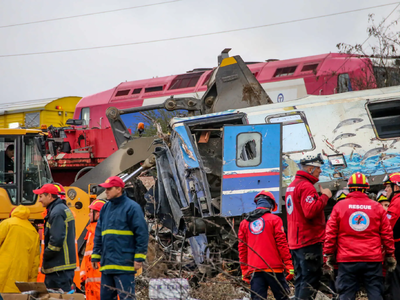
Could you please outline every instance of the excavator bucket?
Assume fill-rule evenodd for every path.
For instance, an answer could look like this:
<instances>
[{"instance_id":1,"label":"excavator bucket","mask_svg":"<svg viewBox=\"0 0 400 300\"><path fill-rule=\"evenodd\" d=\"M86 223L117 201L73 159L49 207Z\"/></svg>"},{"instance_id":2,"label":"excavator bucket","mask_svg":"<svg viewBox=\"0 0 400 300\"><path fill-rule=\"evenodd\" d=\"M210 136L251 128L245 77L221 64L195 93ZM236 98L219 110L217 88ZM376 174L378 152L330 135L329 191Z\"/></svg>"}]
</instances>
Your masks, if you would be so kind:
<instances>
[{"instance_id":1,"label":"excavator bucket","mask_svg":"<svg viewBox=\"0 0 400 300\"><path fill-rule=\"evenodd\" d=\"M272 101L240 56L225 57L221 62L221 63L215 74L215 79L202 98L202 114L214 113L228 110L229 109L236 109L273 103Z\"/></svg>"}]
</instances>

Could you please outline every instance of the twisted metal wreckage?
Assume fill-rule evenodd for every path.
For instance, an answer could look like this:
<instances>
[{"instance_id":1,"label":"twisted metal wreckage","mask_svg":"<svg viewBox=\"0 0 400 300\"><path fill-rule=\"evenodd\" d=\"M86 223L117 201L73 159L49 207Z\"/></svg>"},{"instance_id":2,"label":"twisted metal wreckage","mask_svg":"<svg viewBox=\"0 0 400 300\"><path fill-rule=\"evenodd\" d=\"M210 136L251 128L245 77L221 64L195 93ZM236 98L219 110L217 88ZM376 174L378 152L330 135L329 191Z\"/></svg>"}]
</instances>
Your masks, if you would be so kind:
<instances>
[{"instance_id":1,"label":"twisted metal wreckage","mask_svg":"<svg viewBox=\"0 0 400 300\"><path fill-rule=\"evenodd\" d=\"M349 175L368 164L370 158L385 152L387 158L379 160L384 168L374 166L369 177L373 189L379 189L381 180L385 173L400 166L397 155L389 152L400 137L400 130L382 126L381 118L385 118L385 124L398 122L400 118L400 87L352 92L330 96L310 96L296 101L296 105L283 103L273 103L239 55L230 58L224 51L219 58L219 66L214 72L207 91L200 100L195 98L168 98L163 104L119 110L112 107L106 111L119 149L102 163L82 177L72 185L84 189L93 182L101 182L110 176L119 175L126 182L139 175L145 170L155 166L157 171L156 184L146 193L147 205L142 203L148 213L154 216L174 234L188 239L197 265L206 264L221 258L237 260L236 232L243 214L255 209L254 197L259 191L267 189L274 194L278 207L277 213L281 212L283 207L281 201L285 188L298 170L297 164L303 152L323 153L326 162L322 169L320 184L333 190L338 190L344 186ZM158 138L148 137L134 138L120 117L125 114L137 113L164 108L168 111L188 111L188 117L175 117L169 122L171 135L164 134L157 123ZM352 143L348 143L338 147L333 144L343 140L352 139ZM380 148L384 150L371 153L376 142L381 143ZM354 134L344 133L352 126L358 126ZM332 142L329 141L329 129L333 129ZM351 116L355 114L364 116L355 120ZM329 122L322 118L330 114ZM94 192L99 195L102 191L98 190ZM326 129L317 128L326 125ZM334 114L333 110L341 113Z\"/></svg>"}]
</instances>

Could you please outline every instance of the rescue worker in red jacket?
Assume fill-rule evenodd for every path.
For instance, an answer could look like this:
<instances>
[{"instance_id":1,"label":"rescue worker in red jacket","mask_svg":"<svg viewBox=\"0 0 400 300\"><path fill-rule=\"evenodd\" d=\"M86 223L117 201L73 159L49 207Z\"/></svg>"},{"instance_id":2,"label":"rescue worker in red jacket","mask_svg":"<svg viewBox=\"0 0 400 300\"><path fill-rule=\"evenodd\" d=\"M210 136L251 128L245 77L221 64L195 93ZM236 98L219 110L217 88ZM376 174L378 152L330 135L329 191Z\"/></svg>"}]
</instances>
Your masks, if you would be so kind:
<instances>
[{"instance_id":1,"label":"rescue worker in red jacket","mask_svg":"<svg viewBox=\"0 0 400 300\"><path fill-rule=\"evenodd\" d=\"M288 229L288 242L294 264L295 276L295 298L305 300L312 299L319 286L319 280L322 274L323 259L322 252L322 246L325 230L325 221L324 208L332 194L330 190L325 188L319 187L320 191L323 195L319 196L314 186L319 180L319 176L321 172L321 167L324 162L320 154L316 155L307 155L300 160L302 170L297 171L295 179L288 187L286 193L286 205Z\"/></svg>"},{"instance_id":2,"label":"rescue worker in red jacket","mask_svg":"<svg viewBox=\"0 0 400 300\"><path fill-rule=\"evenodd\" d=\"M385 189L387 194L387 198L390 202L390 204L387 213L387 217L393 230L393 235L395 246L395 257L398 262L400 258L400 223L399 219L400 215L400 173L394 173L390 175L385 177L384 180ZM387 281L389 285L388 291L388 295L387 299L399 299L400 291L400 266L397 265L395 269L387 274Z\"/></svg>"},{"instance_id":3,"label":"rescue worker in red jacket","mask_svg":"<svg viewBox=\"0 0 400 300\"><path fill-rule=\"evenodd\" d=\"M270 213L277 210L277 205L273 194L267 191L263 191L256 195L254 201L257 207L254 211L250 212L240 224L238 236L239 240L239 257L241 265L242 275L245 281L251 278L252 299L266 299L268 296L268 287L270 287L276 299L288 299L289 289L286 279L290 281L293 277L293 267L285 233L284 232L283 223L280 217ZM284 271L288 274L285 280Z\"/></svg>"},{"instance_id":4,"label":"rescue worker in red jacket","mask_svg":"<svg viewBox=\"0 0 400 300\"><path fill-rule=\"evenodd\" d=\"M86 246L84 256L82 262L80 276L81 274L81 281L85 286L86 300L100 300L101 272L97 269L93 269L91 262L91 256L93 251L95 231L99 217L101 209L104 205L105 201L99 199L95 199L89 207L90 211L89 215L90 223L87 227L87 233L85 238L86 242Z\"/></svg>"},{"instance_id":5,"label":"rescue worker in red jacket","mask_svg":"<svg viewBox=\"0 0 400 300\"><path fill-rule=\"evenodd\" d=\"M346 199L341 201L334 206L331 216L327 224L324 248L324 253L327 257L327 264L332 265L337 261L339 265L338 276L336 282L336 287L339 294L339 299L355 299L359 286L359 281L363 282L369 299L377 300L383 299L384 279L382 272L382 251L385 251L385 262L390 272L396 265L394 257L394 243L391 228L384 209L379 203L369 198L365 193L369 186L368 180L364 174L357 172L351 176L348 182L348 188L351 190Z\"/></svg>"}]
</instances>

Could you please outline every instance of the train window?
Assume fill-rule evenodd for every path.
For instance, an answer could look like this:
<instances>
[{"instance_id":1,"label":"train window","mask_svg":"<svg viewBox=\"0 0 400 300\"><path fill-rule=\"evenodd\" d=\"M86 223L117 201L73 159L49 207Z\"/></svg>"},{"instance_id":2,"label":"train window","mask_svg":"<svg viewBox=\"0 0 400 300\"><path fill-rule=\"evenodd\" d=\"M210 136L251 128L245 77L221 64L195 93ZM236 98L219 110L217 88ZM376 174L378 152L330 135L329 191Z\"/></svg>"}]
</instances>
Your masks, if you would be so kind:
<instances>
[{"instance_id":1,"label":"train window","mask_svg":"<svg viewBox=\"0 0 400 300\"><path fill-rule=\"evenodd\" d=\"M123 90L117 91L116 95L115 95L116 97L121 96L125 96L129 94L130 90L129 89L127 90Z\"/></svg>"},{"instance_id":2,"label":"train window","mask_svg":"<svg viewBox=\"0 0 400 300\"><path fill-rule=\"evenodd\" d=\"M149 87L145 88L145 93L152 92L161 91L163 90L163 86L157 86L153 87Z\"/></svg>"},{"instance_id":3,"label":"train window","mask_svg":"<svg viewBox=\"0 0 400 300\"><path fill-rule=\"evenodd\" d=\"M132 93L133 94L139 94L141 92L142 88L135 88Z\"/></svg>"},{"instance_id":4,"label":"train window","mask_svg":"<svg viewBox=\"0 0 400 300\"><path fill-rule=\"evenodd\" d=\"M266 123L282 123L283 125L282 133L283 153L300 152L307 150L311 150L315 148L314 142L305 116L303 112L298 112L294 114L284 114L269 116L266 117Z\"/></svg>"},{"instance_id":5,"label":"train window","mask_svg":"<svg viewBox=\"0 0 400 300\"><path fill-rule=\"evenodd\" d=\"M169 86L169 90L179 89L196 86L197 83L203 73L204 72L195 72L197 73L192 73L179 75L173 80L170 87Z\"/></svg>"},{"instance_id":6,"label":"train window","mask_svg":"<svg viewBox=\"0 0 400 300\"><path fill-rule=\"evenodd\" d=\"M298 66L289 66L291 67L278 68L275 72L274 76L272 77L277 77L288 76L293 75L297 67Z\"/></svg>"},{"instance_id":7,"label":"train window","mask_svg":"<svg viewBox=\"0 0 400 300\"><path fill-rule=\"evenodd\" d=\"M85 121L84 122L83 126L84 125L89 125L90 117L90 108L88 107L84 108L82 108L81 113L81 120Z\"/></svg>"},{"instance_id":8,"label":"train window","mask_svg":"<svg viewBox=\"0 0 400 300\"><path fill-rule=\"evenodd\" d=\"M400 137L400 100L396 100L392 101L388 101L375 103L367 103L367 108L369 111L373 122L375 126L378 137L383 139L387 138L391 138Z\"/></svg>"},{"instance_id":9,"label":"train window","mask_svg":"<svg viewBox=\"0 0 400 300\"><path fill-rule=\"evenodd\" d=\"M32 113L26 113L25 116L25 127L27 128L31 128L40 127L40 112L36 112Z\"/></svg>"},{"instance_id":10,"label":"train window","mask_svg":"<svg viewBox=\"0 0 400 300\"><path fill-rule=\"evenodd\" d=\"M260 133L254 132L249 132L247 133L242 133L237 136L237 144L236 163L238 167L253 167L259 165L261 162L261 148L262 138Z\"/></svg>"},{"instance_id":11,"label":"train window","mask_svg":"<svg viewBox=\"0 0 400 300\"><path fill-rule=\"evenodd\" d=\"M352 88L350 79L349 74L345 73L343 74L339 74L338 77L338 93L341 93L345 92L352 91Z\"/></svg>"},{"instance_id":12,"label":"train window","mask_svg":"<svg viewBox=\"0 0 400 300\"><path fill-rule=\"evenodd\" d=\"M318 65L318 64L319 63L315 64L304 65L301 71L301 72L314 71L317 69Z\"/></svg>"}]
</instances>

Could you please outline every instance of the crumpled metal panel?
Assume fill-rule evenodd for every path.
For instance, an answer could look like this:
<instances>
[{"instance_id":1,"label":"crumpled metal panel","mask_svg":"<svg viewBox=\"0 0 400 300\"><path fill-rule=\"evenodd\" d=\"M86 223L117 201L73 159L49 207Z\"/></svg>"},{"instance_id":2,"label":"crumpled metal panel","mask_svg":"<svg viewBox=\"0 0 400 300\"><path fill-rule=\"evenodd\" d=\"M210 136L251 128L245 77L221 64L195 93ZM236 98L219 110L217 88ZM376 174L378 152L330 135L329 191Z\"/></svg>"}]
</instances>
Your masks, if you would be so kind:
<instances>
[{"instance_id":1,"label":"crumpled metal panel","mask_svg":"<svg viewBox=\"0 0 400 300\"><path fill-rule=\"evenodd\" d=\"M181 126L176 127L171 136L171 148L175 161L182 187L189 202L193 202L202 214L203 217L214 215L211 206L211 196L209 191L209 187L205 173L204 174L202 163L196 157L196 153L193 148L185 126ZM193 201L193 198L205 198L209 209L210 209L208 213L201 209L199 201Z\"/></svg>"},{"instance_id":2,"label":"crumpled metal panel","mask_svg":"<svg viewBox=\"0 0 400 300\"><path fill-rule=\"evenodd\" d=\"M183 216L181 208L187 206L187 201L180 185L180 181L175 167L174 160L168 147L157 147L154 153L156 157L156 163L158 175L158 196L159 202L157 212L161 211L165 214L168 210L168 206L173 219L175 223L175 230L179 228L181 218Z\"/></svg>"}]
</instances>

